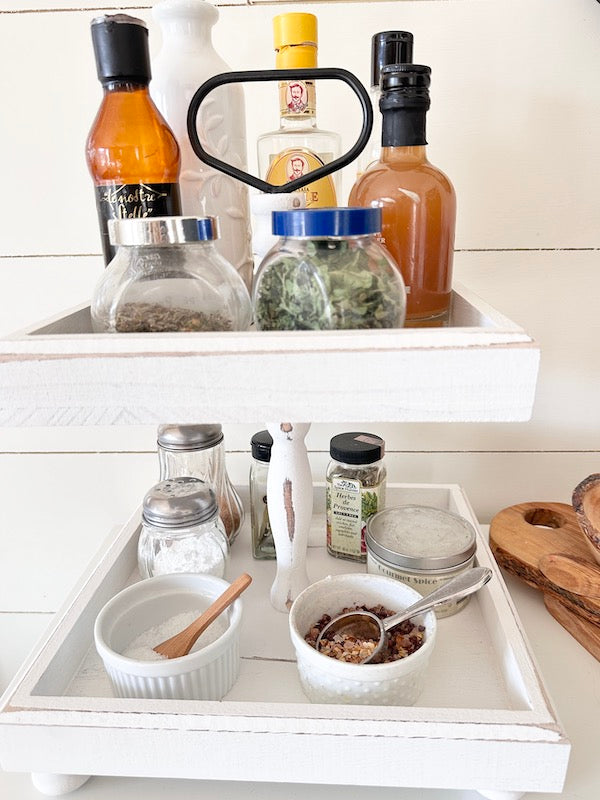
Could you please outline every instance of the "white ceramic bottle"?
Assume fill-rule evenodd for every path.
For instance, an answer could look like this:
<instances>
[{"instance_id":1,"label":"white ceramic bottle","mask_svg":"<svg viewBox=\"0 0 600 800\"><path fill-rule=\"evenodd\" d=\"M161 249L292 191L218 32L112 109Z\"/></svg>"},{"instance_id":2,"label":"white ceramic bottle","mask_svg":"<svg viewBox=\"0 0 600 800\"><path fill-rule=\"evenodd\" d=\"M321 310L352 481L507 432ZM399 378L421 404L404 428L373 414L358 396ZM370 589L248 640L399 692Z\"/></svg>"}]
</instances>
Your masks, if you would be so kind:
<instances>
[{"instance_id":1,"label":"white ceramic bottle","mask_svg":"<svg viewBox=\"0 0 600 800\"><path fill-rule=\"evenodd\" d=\"M203 164L192 150L187 132L187 111L193 95L200 85L213 75L232 70L214 49L211 38L212 29L219 16L217 9L210 3L203 0L162 0L154 6L153 13L162 31L162 48L153 61L152 97L176 136L181 152L180 188L183 215L208 215L219 217L221 237L217 243L218 250L239 272L250 291L253 265L250 242L248 191L245 185ZM203 103L198 116L198 135L206 150L217 157L246 171L246 136L244 99L241 85L229 85L217 88Z\"/></svg>"}]
</instances>

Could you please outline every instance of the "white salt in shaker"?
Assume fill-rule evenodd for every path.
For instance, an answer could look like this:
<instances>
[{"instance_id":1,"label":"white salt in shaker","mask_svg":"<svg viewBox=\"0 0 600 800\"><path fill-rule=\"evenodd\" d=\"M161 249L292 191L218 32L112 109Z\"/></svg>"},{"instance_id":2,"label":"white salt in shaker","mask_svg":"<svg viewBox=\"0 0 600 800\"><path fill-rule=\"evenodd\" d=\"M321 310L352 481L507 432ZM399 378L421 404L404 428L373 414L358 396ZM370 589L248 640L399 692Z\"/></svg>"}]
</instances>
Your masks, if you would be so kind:
<instances>
[{"instance_id":1,"label":"white salt in shaker","mask_svg":"<svg viewBox=\"0 0 600 800\"><path fill-rule=\"evenodd\" d=\"M229 545L223 524L220 519L215 493L204 481L191 477L180 477L158 482L146 495L143 502L142 519L142 529L138 544L138 563L141 576L145 578L157 575L181 572L200 573L223 577L229 554Z\"/></svg>"}]
</instances>

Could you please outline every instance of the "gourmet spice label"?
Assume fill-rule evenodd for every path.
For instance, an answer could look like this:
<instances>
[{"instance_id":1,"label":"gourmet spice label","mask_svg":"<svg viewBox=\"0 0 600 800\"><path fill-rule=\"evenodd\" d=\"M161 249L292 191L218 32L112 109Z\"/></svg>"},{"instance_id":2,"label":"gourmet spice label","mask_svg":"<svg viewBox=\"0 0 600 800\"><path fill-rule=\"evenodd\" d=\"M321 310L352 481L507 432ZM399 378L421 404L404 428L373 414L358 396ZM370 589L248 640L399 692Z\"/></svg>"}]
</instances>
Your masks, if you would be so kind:
<instances>
[{"instance_id":1,"label":"gourmet spice label","mask_svg":"<svg viewBox=\"0 0 600 800\"><path fill-rule=\"evenodd\" d=\"M181 214L181 207L178 183L140 183L138 184L113 184L96 186L96 201L101 225L102 245L106 257L114 257L117 248L110 245L107 223L109 219L138 219L150 217L169 216L176 216Z\"/></svg>"},{"instance_id":2,"label":"gourmet spice label","mask_svg":"<svg viewBox=\"0 0 600 800\"><path fill-rule=\"evenodd\" d=\"M384 483L364 488L360 481L343 477L335 477L327 483L327 543L331 549L341 554L358 557L366 553L365 533L367 519L384 505Z\"/></svg>"}]
</instances>

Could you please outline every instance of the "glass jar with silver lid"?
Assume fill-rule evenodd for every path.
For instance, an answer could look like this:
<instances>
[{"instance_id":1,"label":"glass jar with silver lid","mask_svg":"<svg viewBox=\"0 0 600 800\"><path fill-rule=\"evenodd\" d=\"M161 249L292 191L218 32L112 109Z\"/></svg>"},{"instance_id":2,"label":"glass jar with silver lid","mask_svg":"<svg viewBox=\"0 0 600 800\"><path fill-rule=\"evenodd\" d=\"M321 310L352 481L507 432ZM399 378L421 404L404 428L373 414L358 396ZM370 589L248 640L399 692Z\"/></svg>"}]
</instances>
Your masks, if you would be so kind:
<instances>
[{"instance_id":1,"label":"glass jar with silver lid","mask_svg":"<svg viewBox=\"0 0 600 800\"><path fill-rule=\"evenodd\" d=\"M142 528L138 543L138 562L140 573L143 578L180 572L202 573L223 577L229 554L229 547L224 528L219 516L215 493L205 482L193 477L180 477L159 482L144 496L142 514Z\"/></svg>"},{"instance_id":2,"label":"glass jar with silver lid","mask_svg":"<svg viewBox=\"0 0 600 800\"><path fill-rule=\"evenodd\" d=\"M252 315L250 296L242 279L236 270L215 248L214 242L218 237L217 219L212 217L151 217L139 219L113 219L108 222L110 243L118 246L117 252L95 287L91 308L94 332L138 333L143 332L189 332L245 330L250 326Z\"/></svg>"},{"instance_id":3,"label":"glass jar with silver lid","mask_svg":"<svg viewBox=\"0 0 600 800\"><path fill-rule=\"evenodd\" d=\"M433 507L406 504L387 508L373 515L367 522L366 540L367 548L367 569L369 573L382 574L403 581L425 596L445 582L473 566L476 549L476 535L473 526L461 516ZM438 617L447 617L463 609L471 598L467 597L459 601L438 606L435 610Z\"/></svg>"},{"instance_id":4,"label":"glass jar with silver lid","mask_svg":"<svg viewBox=\"0 0 600 800\"><path fill-rule=\"evenodd\" d=\"M226 470L224 437L221 424L197 424L183 425L172 424L158 426L157 444L160 474L160 480L185 476L197 478L206 482L215 491L220 516L230 543L235 539L243 523L244 513L242 502L231 482Z\"/></svg>"}]
</instances>

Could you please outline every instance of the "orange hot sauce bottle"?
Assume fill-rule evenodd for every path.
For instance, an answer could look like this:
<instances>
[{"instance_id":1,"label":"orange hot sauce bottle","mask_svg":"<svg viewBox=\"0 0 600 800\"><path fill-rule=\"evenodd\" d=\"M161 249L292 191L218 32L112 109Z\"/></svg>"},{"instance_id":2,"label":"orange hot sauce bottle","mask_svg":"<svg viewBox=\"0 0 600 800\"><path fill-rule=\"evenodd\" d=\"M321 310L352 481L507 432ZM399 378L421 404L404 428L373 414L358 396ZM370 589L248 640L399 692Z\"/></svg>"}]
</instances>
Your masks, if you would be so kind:
<instances>
[{"instance_id":1,"label":"orange hot sauce bottle","mask_svg":"<svg viewBox=\"0 0 600 800\"><path fill-rule=\"evenodd\" d=\"M384 67L381 74L382 149L380 159L358 178L349 196L349 206L365 206L376 205L382 207L382 238L401 270L408 291L406 324L436 324L446 316L450 305L456 211L456 198L452 184L445 174L426 159L426 113L429 108L430 67L420 65L397 64Z\"/></svg>"},{"instance_id":2,"label":"orange hot sauce bottle","mask_svg":"<svg viewBox=\"0 0 600 800\"><path fill-rule=\"evenodd\" d=\"M151 76L147 27L142 20L123 14L102 16L92 21L91 30L98 76L103 88L103 99L89 134L86 146L87 163L94 183L105 263L111 260L117 250L108 241L107 219L181 215L181 206L178 182L180 166L180 151L174 135L151 99L148 88Z\"/></svg>"}]
</instances>

